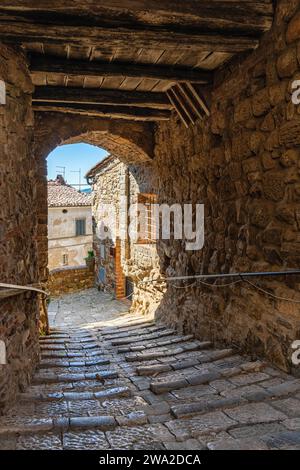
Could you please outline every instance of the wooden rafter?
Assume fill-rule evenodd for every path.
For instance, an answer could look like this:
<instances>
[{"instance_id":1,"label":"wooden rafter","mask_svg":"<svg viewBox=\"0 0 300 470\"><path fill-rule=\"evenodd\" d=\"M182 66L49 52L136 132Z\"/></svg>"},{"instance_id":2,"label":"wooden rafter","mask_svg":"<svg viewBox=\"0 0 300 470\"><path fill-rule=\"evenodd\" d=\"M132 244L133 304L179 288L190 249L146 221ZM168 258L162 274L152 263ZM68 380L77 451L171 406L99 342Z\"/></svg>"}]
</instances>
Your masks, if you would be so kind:
<instances>
[{"instance_id":1,"label":"wooden rafter","mask_svg":"<svg viewBox=\"0 0 300 470\"><path fill-rule=\"evenodd\" d=\"M196 89L192 84L187 82L183 82L175 85L168 90L167 95L170 101L174 107L183 123L188 128L190 124L194 125L197 119L197 118L202 119L206 116L210 115L209 105L203 94L200 90Z\"/></svg>"},{"instance_id":2,"label":"wooden rafter","mask_svg":"<svg viewBox=\"0 0 300 470\"><path fill-rule=\"evenodd\" d=\"M187 89L190 91L196 102L198 102L198 104L206 116L210 116L210 112L208 103L207 103L205 98L200 91L195 89L195 88L192 84L187 82L186 85ZM188 93L188 92L189 91L185 92Z\"/></svg>"},{"instance_id":3,"label":"wooden rafter","mask_svg":"<svg viewBox=\"0 0 300 470\"><path fill-rule=\"evenodd\" d=\"M68 87L38 86L35 90L33 97L33 102L37 104L40 102L57 103L83 104L110 105L119 105L159 109L172 109L170 103L165 93L157 93L130 91L99 89L88 89Z\"/></svg>"},{"instance_id":4,"label":"wooden rafter","mask_svg":"<svg viewBox=\"0 0 300 470\"><path fill-rule=\"evenodd\" d=\"M50 16L55 17L57 22L62 21L67 24L81 17L82 23L89 21L91 25L97 22L108 27L113 23L113 27L129 26L134 23L137 27L158 26L166 25L171 29L181 27L194 27L204 30L212 30L221 29L254 34L263 32L270 28L272 22L273 8L272 0L188 0L138 0L81 0L73 0L65 3L59 0L1 0L0 10L8 15L34 15L36 20L42 21Z\"/></svg>"},{"instance_id":5,"label":"wooden rafter","mask_svg":"<svg viewBox=\"0 0 300 470\"><path fill-rule=\"evenodd\" d=\"M235 53L255 48L259 42L259 35L252 31L248 33L222 29L202 30L188 27L184 29L178 24L171 28L164 26L139 27L135 24L117 27L113 20L110 25L96 24L92 25L86 21L82 22L75 18L69 21L64 17L60 20L54 16L44 14L44 19L34 15L14 14L10 16L4 13L0 15L0 40L12 43L31 43L40 42L49 44L103 47L102 46L118 48L125 43L128 47L147 48L155 48L169 50L177 50L180 46L180 50L189 52L212 51Z\"/></svg>"},{"instance_id":6,"label":"wooden rafter","mask_svg":"<svg viewBox=\"0 0 300 470\"><path fill-rule=\"evenodd\" d=\"M38 103L34 103L33 108L35 112L56 112L68 114L75 114L98 117L143 121L161 121L170 119L171 114L170 111L164 110L145 108L121 106L98 105L92 104L53 103L49 102L40 102Z\"/></svg>"},{"instance_id":7,"label":"wooden rafter","mask_svg":"<svg viewBox=\"0 0 300 470\"><path fill-rule=\"evenodd\" d=\"M32 54L30 69L32 72L65 75L78 77L79 76L106 77L119 76L135 78L151 78L159 80L177 81L188 80L195 83L209 83L212 79L212 73L207 71L195 70L189 68L179 67L170 67L156 65L124 63L96 61L68 60L61 58L46 56L39 54Z\"/></svg>"}]
</instances>

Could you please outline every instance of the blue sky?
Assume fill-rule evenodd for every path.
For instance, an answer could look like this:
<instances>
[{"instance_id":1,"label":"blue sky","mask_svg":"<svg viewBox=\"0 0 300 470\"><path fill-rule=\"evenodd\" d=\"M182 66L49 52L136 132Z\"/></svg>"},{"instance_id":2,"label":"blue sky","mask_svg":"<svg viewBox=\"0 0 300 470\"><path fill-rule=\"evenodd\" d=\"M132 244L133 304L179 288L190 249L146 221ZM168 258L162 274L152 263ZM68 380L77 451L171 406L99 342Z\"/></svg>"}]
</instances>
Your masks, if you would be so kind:
<instances>
[{"instance_id":1,"label":"blue sky","mask_svg":"<svg viewBox=\"0 0 300 470\"><path fill-rule=\"evenodd\" d=\"M81 168L81 184L86 183L84 176L90 168L103 159L108 154L105 150L98 147L82 143L78 144L64 145L56 148L53 152L50 153L47 160L48 166L48 179L55 179L58 174L63 174L63 169L56 168L61 166L66 168L65 173L67 182L70 184L79 184L79 173L72 173L72 171L77 171Z\"/></svg>"}]
</instances>

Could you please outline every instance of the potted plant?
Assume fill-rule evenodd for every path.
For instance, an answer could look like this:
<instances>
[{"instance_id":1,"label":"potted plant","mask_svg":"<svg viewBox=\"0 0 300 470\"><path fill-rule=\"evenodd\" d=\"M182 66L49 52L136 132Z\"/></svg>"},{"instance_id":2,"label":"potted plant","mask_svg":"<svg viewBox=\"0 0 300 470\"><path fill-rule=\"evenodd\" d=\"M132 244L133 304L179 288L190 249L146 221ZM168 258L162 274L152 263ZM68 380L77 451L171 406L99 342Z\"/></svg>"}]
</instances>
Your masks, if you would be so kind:
<instances>
[{"instance_id":1,"label":"potted plant","mask_svg":"<svg viewBox=\"0 0 300 470\"><path fill-rule=\"evenodd\" d=\"M88 251L88 255L85 259L86 265L92 272L94 270L95 262L95 260L94 251Z\"/></svg>"}]
</instances>

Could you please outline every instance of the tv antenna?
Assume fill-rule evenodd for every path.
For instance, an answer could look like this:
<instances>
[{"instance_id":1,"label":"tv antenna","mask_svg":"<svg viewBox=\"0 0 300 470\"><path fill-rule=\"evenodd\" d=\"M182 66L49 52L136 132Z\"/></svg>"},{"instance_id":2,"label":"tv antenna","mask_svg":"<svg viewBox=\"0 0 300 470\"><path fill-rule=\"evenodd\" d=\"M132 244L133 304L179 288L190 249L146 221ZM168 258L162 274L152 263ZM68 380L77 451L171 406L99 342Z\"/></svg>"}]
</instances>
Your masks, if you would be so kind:
<instances>
[{"instance_id":1,"label":"tv antenna","mask_svg":"<svg viewBox=\"0 0 300 470\"><path fill-rule=\"evenodd\" d=\"M66 170L66 167L64 166L56 166L56 170L61 172L62 175L65 181Z\"/></svg>"},{"instance_id":2,"label":"tv antenna","mask_svg":"<svg viewBox=\"0 0 300 470\"><path fill-rule=\"evenodd\" d=\"M79 192L81 192L81 186L85 186L81 184L81 169L80 169L76 171L70 171L73 173L77 173L79 178L79 183L78 185L76 184L71 185L73 186L78 186L79 188Z\"/></svg>"}]
</instances>

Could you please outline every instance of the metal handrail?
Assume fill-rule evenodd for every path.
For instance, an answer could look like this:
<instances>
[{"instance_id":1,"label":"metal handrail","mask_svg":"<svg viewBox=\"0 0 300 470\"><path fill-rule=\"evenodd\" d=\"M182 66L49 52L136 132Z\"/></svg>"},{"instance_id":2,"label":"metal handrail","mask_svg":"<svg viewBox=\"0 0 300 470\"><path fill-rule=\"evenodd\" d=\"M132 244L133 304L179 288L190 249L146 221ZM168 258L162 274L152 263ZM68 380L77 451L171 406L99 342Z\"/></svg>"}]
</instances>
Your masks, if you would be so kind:
<instances>
[{"instance_id":1,"label":"metal handrail","mask_svg":"<svg viewBox=\"0 0 300 470\"><path fill-rule=\"evenodd\" d=\"M0 283L0 288L2 288L9 291L21 291L14 294L8 295L9 296L17 295L20 293L28 291L37 292L35 293L41 294L46 298L50 296L49 292L43 290L39 288L32 286L24 286L11 284L5 283ZM1 291L0 289L0 293L1 295Z\"/></svg>"}]
</instances>

